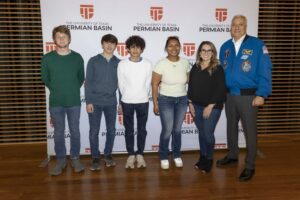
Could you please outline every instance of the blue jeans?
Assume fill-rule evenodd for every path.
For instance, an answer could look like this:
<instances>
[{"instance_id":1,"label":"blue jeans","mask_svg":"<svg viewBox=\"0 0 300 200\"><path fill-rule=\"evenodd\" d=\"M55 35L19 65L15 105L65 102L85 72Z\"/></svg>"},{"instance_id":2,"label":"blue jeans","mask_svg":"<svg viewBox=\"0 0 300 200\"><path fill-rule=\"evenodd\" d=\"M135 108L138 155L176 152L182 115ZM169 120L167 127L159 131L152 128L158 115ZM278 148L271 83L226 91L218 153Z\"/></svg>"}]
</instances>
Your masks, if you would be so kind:
<instances>
[{"instance_id":1,"label":"blue jeans","mask_svg":"<svg viewBox=\"0 0 300 200\"><path fill-rule=\"evenodd\" d=\"M144 154L145 143L147 134L146 127L146 123L148 119L148 116L149 102L146 103L130 104L122 102L123 115L123 119L125 130L125 136L126 148L129 155L133 155L137 154L142 155ZM135 154L134 149L134 112L136 112L137 124L137 151Z\"/></svg>"},{"instance_id":2,"label":"blue jeans","mask_svg":"<svg viewBox=\"0 0 300 200\"><path fill-rule=\"evenodd\" d=\"M65 159L66 155L65 138L65 118L67 114L68 123L70 132L70 153L71 159L75 159L79 158L80 154L80 137L79 122L80 116L81 106L75 106L73 107L50 107L50 113L53 121L54 129L54 137L55 151L57 159Z\"/></svg>"},{"instance_id":3,"label":"blue jeans","mask_svg":"<svg viewBox=\"0 0 300 200\"><path fill-rule=\"evenodd\" d=\"M94 109L94 113L88 113L90 130L89 131L89 138L92 158L95 159L100 158L99 143L99 134L101 121L102 113L104 113L104 115L106 123L106 131L107 129L106 137L106 141L104 151L104 156L111 155L114 143L116 129L115 127L117 112L116 105L101 106L99 105L93 105Z\"/></svg>"},{"instance_id":4,"label":"blue jeans","mask_svg":"<svg viewBox=\"0 0 300 200\"><path fill-rule=\"evenodd\" d=\"M173 159L181 157L181 129L182 125L187 109L187 96L176 97L172 97L161 95L158 98L158 103L162 128L160 136L159 151L160 155L160 159L163 160L168 159L169 147L169 142L172 134L172 143Z\"/></svg>"},{"instance_id":5,"label":"blue jeans","mask_svg":"<svg viewBox=\"0 0 300 200\"><path fill-rule=\"evenodd\" d=\"M195 109L195 113L196 115L194 119L197 128L199 133L199 140L201 156L206 156L208 160L209 159L213 160L213 154L215 142L215 138L214 133L216 126L221 114L221 110L219 109L212 109L211 113L208 119L204 119L203 116L203 112L205 107L195 104L193 104Z\"/></svg>"}]
</instances>

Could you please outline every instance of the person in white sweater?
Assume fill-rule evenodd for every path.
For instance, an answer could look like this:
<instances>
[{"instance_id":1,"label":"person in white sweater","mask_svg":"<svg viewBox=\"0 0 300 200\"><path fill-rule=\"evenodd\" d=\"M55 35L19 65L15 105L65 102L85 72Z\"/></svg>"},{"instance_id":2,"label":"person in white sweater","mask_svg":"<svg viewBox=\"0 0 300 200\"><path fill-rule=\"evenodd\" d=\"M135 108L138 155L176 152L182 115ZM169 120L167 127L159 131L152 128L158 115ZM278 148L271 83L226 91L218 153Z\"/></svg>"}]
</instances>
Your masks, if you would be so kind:
<instances>
[{"instance_id":1,"label":"person in white sweater","mask_svg":"<svg viewBox=\"0 0 300 200\"><path fill-rule=\"evenodd\" d=\"M149 101L151 84L152 66L151 62L146 59L141 57L141 55L145 47L145 40L139 36L131 36L126 41L126 47L129 53L130 57L121 61L118 65L117 76L118 74L118 84L121 95L121 101L124 126L125 126L125 138L126 148L129 156L126 163L125 168L135 168L135 162L137 162L137 168L146 167L146 163L143 157L146 138L147 133L146 128L146 124L148 117ZM134 128L134 113L136 113L137 123L137 150L135 153L134 144L134 137L135 133Z\"/></svg>"}]
</instances>

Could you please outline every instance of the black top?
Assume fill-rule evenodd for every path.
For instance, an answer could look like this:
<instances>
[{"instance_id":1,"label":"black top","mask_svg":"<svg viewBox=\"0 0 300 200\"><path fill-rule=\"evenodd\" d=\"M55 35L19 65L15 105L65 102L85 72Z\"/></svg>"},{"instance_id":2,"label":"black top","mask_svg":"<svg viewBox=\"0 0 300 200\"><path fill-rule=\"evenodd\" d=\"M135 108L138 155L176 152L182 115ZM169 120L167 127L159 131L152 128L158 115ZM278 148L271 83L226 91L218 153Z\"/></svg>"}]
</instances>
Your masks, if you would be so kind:
<instances>
[{"instance_id":1,"label":"black top","mask_svg":"<svg viewBox=\"0 0 300 200\"><path fill-rule=\"evenodd\" d=\"M205 69L203 70L195 64L194 64L190 72L189 77L188 93L188 97L192 102L200 105L205 107L209 104L215 104L214 108L218 109L222 109L224 103L226 99L226 93L225 78L223 69L219 64L210 76L209 72Z\"/></svg>"}]
</instances>

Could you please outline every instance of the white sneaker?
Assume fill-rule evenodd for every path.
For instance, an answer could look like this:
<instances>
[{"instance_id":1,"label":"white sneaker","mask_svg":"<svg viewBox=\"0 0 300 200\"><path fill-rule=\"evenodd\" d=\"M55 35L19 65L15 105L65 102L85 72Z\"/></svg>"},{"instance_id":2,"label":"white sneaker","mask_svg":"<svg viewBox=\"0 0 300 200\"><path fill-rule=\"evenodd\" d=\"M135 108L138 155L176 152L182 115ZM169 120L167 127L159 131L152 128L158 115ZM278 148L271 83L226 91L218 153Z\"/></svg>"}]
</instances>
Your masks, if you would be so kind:
<instances>
[{"instance_id":1,"label":"white sneaker","mask_svg":"<svg viewBox=\"0 0 300 200\"><path fill-rule=\"evenodd\" d=\"M161 160L161 169L169 169L169 160Z\"/></svg>"},{"instance_id":2,"label":"white sneaker","mask_svg":"<svg viewBox=\"0 0 300 200\"><path fill-rule=\"evenodd\" d=\"M133 169L134 168L134 164L136 160L136 159L134 155L130 155L127 160L125 167L126 169L129 168Z\"/></svg>"},{"instance_id":3,"label":"white sneaker","mask_svg":"<svg viewBox=\"0 0 300 200\"><path fill-rule=\"evenodd\" d=\"M175 158L174 161L176 167L183 167L183 162L181 158L179 157L180 158Z\"/></svg>"},{"instance_id":4,"label":"white sneaker","mask_svg":"<svg viewBox=\"0 0 300 200\"><path fill-rule=\"evenodd\" d=\"M143 155L138 155L136 156L137 164L137 168L145 167L144 168L146 167L146 163L143 157Z\"/></svg>"}]
</instances>

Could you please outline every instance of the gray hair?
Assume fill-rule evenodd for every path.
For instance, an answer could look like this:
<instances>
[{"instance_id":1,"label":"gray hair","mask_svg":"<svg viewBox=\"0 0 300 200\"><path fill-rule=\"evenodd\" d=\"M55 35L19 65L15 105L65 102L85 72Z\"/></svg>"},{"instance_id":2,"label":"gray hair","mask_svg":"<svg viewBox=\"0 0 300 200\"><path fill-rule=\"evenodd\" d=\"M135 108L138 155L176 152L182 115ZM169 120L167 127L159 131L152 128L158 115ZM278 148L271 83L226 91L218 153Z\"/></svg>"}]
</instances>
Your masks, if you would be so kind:
<instances>
[{"instance_id":1,"label":"gray hair","mask_svg":"<svg viewBox=\"0 0 300 200\"><path fill-rule=\"evenodd\" d=\"M240 15L236 15L232 18L231 25L235 19L238 18L242 18L244 20L246 27L247 25L247 20L246 16L239 14Z\"/></svg>"}]
</instances>

